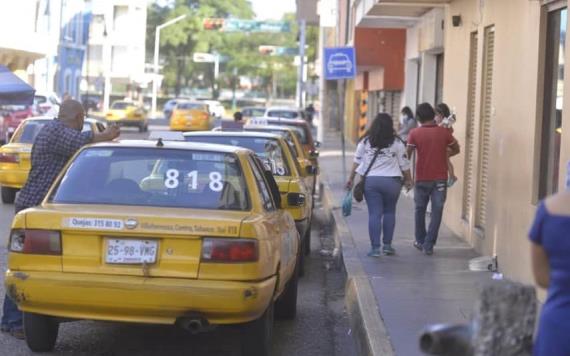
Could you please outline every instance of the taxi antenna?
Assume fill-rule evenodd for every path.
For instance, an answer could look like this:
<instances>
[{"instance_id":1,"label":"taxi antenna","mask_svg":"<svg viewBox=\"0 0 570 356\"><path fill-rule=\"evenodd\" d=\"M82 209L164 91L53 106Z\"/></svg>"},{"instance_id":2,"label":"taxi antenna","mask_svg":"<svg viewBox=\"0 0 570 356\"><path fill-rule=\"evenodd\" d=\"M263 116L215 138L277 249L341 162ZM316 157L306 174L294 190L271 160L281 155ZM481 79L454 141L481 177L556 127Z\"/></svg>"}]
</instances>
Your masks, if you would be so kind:
<instances>
[{"instance_id":1,"label":"taxi antenna","mask_svg":"<svg viewBox=\"0 0 570 356\"><path fill-rule=\"evenodd\" d=\"M159 147L164 147L164 142L163 144L162 138L158 138L158 140L156 146Z\"/></svg>"}]
</instances>

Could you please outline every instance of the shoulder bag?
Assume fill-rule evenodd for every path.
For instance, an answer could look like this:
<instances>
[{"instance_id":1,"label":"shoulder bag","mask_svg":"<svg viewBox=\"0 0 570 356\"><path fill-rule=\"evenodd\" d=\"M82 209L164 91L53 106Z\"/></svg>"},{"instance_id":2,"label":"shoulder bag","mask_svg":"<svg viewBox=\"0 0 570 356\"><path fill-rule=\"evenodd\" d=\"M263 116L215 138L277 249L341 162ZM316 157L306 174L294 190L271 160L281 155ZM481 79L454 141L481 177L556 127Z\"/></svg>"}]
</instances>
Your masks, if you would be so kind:
<instances>
[{"instance_id":1,"label":"shoulder bag","mask_svg":"<svg viewBox=\"0 0 570 356\"><path fill-rule=\"evenodd\" d=\"M354 198L357 202L361 202L363 200L364 196L365 180L380 152L380 149L377 149L371 162L363 176L362 176L360 180L354 187L353 194Z\"/></svg>"}]
</instances>

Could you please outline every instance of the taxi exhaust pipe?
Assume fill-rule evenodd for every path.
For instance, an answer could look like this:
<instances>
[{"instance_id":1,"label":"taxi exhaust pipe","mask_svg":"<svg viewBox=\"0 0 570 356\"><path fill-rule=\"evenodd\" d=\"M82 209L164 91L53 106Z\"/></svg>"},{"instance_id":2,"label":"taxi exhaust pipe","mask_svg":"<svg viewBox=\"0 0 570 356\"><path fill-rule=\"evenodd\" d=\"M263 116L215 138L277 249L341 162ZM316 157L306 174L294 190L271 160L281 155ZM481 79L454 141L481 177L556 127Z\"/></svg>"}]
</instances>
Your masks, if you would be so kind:
<instances>
[{"instance_id":1,"label":"taxi exhaust pipe","mask_svg":"<svg viewBox=\"0 0 570 356\"><path fill-rule=\"evenodd\" d=\"M192 334L196 334L204 332L209 331L211 328L208 322L204 318L198 317L183 317L178 320L177 323L178 326Z\"/></svg>"}]
</instances>

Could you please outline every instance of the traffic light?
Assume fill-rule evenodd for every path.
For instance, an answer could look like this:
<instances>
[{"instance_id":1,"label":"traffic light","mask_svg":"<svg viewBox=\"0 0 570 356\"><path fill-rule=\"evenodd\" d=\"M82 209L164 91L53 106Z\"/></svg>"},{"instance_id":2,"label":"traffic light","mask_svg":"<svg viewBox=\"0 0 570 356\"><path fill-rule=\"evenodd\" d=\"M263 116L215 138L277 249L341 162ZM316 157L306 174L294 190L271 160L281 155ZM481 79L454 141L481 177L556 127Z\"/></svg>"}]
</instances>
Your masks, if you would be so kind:
<instances>
[{"instance_id":1,"label":"traffic light","mask_svg":"<svg viewBox=\"0 0 570 356\"><path fill-rule=\"evenodd\" d=\"M225 20L221 18L205 18L203 22L203 28L204 30L208 30L219 31L223 29L224 23Z\"/></svg>"}]
</instances>

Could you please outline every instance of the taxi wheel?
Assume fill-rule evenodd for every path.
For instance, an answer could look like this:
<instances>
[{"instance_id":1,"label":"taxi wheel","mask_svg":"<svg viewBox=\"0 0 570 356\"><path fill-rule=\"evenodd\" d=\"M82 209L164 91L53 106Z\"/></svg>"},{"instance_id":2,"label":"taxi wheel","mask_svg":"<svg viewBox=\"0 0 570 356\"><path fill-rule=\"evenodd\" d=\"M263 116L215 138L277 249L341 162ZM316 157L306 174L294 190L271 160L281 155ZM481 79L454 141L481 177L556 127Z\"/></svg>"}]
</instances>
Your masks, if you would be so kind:
<instances>
[{"instance_id":1,"label":"taxi wheel","mask_svg":"<svg viewBox=\"0 0 570 356\"><path fill-rule=\"evenodd\" d=\"M242 356L269 356L271 352L274 316L274 309L273 302L270 302L270 304L264 313L260 318L245 324L242 327Z\"/></svg>"},{"instance_id":2,"label":"taxi wheel","mask_svg":"<svg viewBox=\"0 0 570 356\"><path fill-rule=\"evenodd\" d=\"M305 256L310 255L311 249L311 226L309 223L309 227L306 232L303 238L304 240L304 250L303 252Z\"/></svg>"},{"instance_id":3,"label":"taxi wheel","mask_svg":"<svg viewBox=\"0 0 570 356\"><path fill-rule=\"evenodd\" d=\"M10 204L14 203L16 195L16 194L18 190L13 188L7 187L1 187L1 198L3 203L6 204Z\"/></svg>"},{"instance_id":4,"label":"taxi wheel","mask_svg":"<svg viewBox=\"0 0 570 356\"><path fill-rule=\"evenodd\" d=\"M282 294L277 301L275 305L275 314L277 318L291 320L295 318L297 309L298 281L298 268L296 268L295 272L289 281L285 290Z\"/></svg>"},{"instance_id":5,"label":"taxi wheel","mask_svg":"<svg viewBox=\"0 0 570 356\"><path fill-rule=\"evenodd\" d=\"M57 339L59 328L59 323L51 317L43 315L25 312L23 316L23 322L27 345L33 352L47 352L53 350Z\"/></svg>"}]
</instances>

